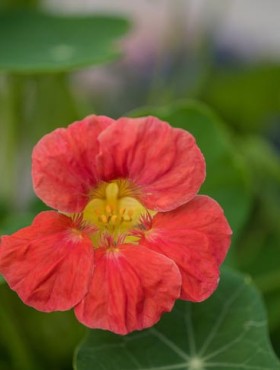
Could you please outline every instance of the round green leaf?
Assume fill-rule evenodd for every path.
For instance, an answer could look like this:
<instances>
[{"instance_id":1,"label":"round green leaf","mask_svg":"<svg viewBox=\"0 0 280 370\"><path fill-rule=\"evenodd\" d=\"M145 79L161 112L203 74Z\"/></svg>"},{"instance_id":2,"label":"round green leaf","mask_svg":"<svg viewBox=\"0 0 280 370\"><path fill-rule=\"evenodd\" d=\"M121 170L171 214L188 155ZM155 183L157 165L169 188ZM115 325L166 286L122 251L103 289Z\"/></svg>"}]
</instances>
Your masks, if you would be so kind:
<instances>
[{"instance_id":1,"label":"round green leaf","mask_svg":"<svg viewBox=\"0 0 280 370\"><path fill-rule=\"evenodd\" d=\"M125 34L128 29L128 22L121 18L102 16L70 17L60 16L56 16L33 11L22 11L20 12L6 12L0 13L0 70L4 71L26 73L64 71L105 62L114 58L119 55L119 49L115 41Z\"/></svg>"},{"instance_id":2,"label":"round green leaf","mask_svg":"<svg viewBox=\"0 0 280 370\"><path fill-rule=\"evenodd\" d=\"M186 370L280 370L280 364L272 350L268 338L266 324L266 317L263 305L257 290L252 286L250 278L228 270L223 273L219 288L210 299L202 303L192 303L179 301L171 313L165 315L157 325L150 329L124 336L120 336L100 330L90 331L86 339L77 350L73 367L77 370L86 370L90 369L101 370L171 370L179 369Z\"/></svg>"},{"instance_id":3,"label":"round green leaf","mask_svg":"<svg viewBox=\"0 0 280 370\"><path fill-rule=\"evenodd\" d=\"M183 128L193 134L201 150L205 157L207 168L207 174L205 182L199 192L211 196L221 204L232 228L236 238L240 230L246 221L251 204L251 195L244 165L238 154L218 117L205 106L195 102L183 101L176 104L159 108L145 108L133 112L132 116L154 115L168 122L175 127Z\"/></svg>"}]
</instances>

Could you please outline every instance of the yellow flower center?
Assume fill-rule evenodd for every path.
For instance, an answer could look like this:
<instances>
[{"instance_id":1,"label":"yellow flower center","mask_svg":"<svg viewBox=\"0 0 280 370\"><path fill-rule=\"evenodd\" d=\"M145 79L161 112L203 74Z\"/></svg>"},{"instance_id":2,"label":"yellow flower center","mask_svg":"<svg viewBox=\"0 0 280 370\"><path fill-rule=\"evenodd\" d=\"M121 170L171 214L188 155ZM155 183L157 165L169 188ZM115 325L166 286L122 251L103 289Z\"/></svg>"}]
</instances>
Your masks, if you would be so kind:
<instances>
[{"instance_id":1,"label":"yellow flower center","mask_svg":"<svg viewBox=\"0 0 280 370\"><path fill-rule=\"evenodd\" d=\"M127 233L136 227L139 223L140 216L146 214L147 210L137 199L133 197L133 191L130 191L128 184L122 181L116 181L109 183L104 183L97 188L92 195L92 200L88 203L83 212L83 220L89 224L94 225L98 228L98 232L91 238L97 247L103 234L110 234L115 241L120 236ZM133 242L134 237L127 236L125 242Z\"/></svg>"}]
</instances>

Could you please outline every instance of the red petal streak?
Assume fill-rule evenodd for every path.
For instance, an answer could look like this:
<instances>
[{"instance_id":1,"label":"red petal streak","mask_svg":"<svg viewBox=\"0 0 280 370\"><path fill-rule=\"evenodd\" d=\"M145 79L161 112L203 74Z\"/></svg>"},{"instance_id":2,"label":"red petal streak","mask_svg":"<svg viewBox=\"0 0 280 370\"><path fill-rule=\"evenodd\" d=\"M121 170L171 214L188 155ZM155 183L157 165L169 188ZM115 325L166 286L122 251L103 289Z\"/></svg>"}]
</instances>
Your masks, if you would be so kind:
<instances>
[{"instance_id":1,"label":"red petal streak","mask_svg":"<svg viewBox=\"0 0 280 370\"><path fill-rule=\"evenodd\" d=\"M181 298L193 301L201 301L207 298L216 289L219 276L219 272L218 267L224 259L230 243L231 230L220 206L211 198L204 196L197 196L187 204L171 212L165 213L159 213L154 217L152 228L146 233L146 237L141 240L141 244L155 251L163 254L174 261L178 266L182 275L182 287Z\"/></svg>"},{"instance_id":2,"label":"red petal streak","mask_svg":"<svg viewBox=\"0 0 280 370\"><path fill-rule=\"evenodd\" d=\"M85 233L74 228L73 220L52 210L38 214L32 225L20 230L11 236L3 236L1 240L0 253L0 271L12 289L16 291L24 303L42 311L67 310L79 303L86 293L93 266L93 248L91 240Z\"/></svg>"},{"instance_id":3,"label":"red petal streak","mask_svg":"<svg viewBox=\"0 0 280 370\"><path fill-rule=\"evenodd\" d=\"M97 138L99 134L109 126L114 121L109 118L102 116L89 116L83 120L74 123L67 128L60 128L43 137L34 148L32 160L32 172L34 189L36 193L47 205L64 212L80 212L88 202L91 189L96 186L98 180L96 170L96 165L95 158L99 150Z\"/></svg>"},{"instance_id":4,"label":"red petal streak","mask_svg":"<svg viewBox=\"0 0 280 370\"><path fill-rule=\"evenodd\" d=\"M127 178L141 190L141 201L150 209L164 211L174 209L193 198L199 189L205 177L205 161L192 135L182 129L176 129L154 117L136 118L137 119L123 118L118 120L99 136L100 147L99 164L100 176L105 182L118 178Z\"/></svg>"},{"instance_id":5,"label":"red petal streak","mask_svg":"<svg viewBox=\"0 0 280 370\"><path fill-rule=\"evenodd\" d=\"M79 321L91 328L99 328L109 330L119 334L126 334L134 330L140 330L152 326L159 320L162 313L171 310L174 304L175 299L179 297L181 285L181 277L178 269L174 263L169 259L148 249L133 245L126 244L119 246L119 252L113 252L103 249L96 250L95 258L96 264L92 280L90 285L89 292L84 299L75 309L75 313Z\"/></svg>"}]
</instances>

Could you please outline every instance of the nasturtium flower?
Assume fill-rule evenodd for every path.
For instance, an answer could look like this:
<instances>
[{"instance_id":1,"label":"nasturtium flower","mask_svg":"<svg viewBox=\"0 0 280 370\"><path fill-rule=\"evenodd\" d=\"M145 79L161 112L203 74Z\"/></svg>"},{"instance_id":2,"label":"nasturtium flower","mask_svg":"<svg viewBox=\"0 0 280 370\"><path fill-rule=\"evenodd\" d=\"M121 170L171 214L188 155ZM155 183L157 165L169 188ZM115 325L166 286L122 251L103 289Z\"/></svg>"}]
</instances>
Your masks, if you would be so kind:
<instances>
[{"instance_id":1,"label":"nasturtium flower","mask_svg":"<svg viewBox=\"0 0 280 370\"><path fill-rule=\"evenodd\" d=\"M77 319L87 327L105 329L120 334L125 334L152 326L159 320L162 313L170 311L178 298L195 302L203 301L213 293L219 281L219 268L226 255L230 242L231 230L221 208L216 201L207 196L197 194L205 177L205 161L192 135L154 117L113 119L103 116L90 116L65 128L60 128L44 136L34 148L32 160L32 174L35 193L49 206L56 209L39 213L31 225L20 230L9 236L2 236L0 250L0 271L11 288L15 290L24 303L44 312L67 310L73 308Z\"/></svg>"}]
</instances>

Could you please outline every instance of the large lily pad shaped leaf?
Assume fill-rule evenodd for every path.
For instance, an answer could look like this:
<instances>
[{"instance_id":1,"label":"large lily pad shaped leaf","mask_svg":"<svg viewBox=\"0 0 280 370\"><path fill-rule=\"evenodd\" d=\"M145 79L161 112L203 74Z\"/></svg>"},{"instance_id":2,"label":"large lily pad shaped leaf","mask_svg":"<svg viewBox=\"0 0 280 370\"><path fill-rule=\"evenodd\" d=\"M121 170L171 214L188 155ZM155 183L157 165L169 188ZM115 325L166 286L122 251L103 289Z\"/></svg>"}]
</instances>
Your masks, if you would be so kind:
<instances>
[{"instance_id":1,"label":"large lily pad shaped leaf","mask_svg":"<svg viewBox=\"0 0 280 370\"><path fill-rule=\"evenodd\" d=\"M0 13L0 71L27 73L64 71L105 62L114 58L119 55L119 47L116 41L128 31L129 25L127 21L121 18L104 16L87 16L83 17L71 16L56 16L34 11L18 11L16 12L6 12Z\"/></svg>"},{"instance_id":2,"label":"large lily pad shaped leaf","mask_svg":"<svg viewBox=\"0 0 280 370\"><path fill-rule=\"evenodd\" d=\"M227 270L222 275L220 286L211 298L202 303L194 303L179 301L171 313L165 314L159 323L153 328L131 334L127 336L120 336L100 330L92 330L76 352L74 363L74 369L79 370L173 370L177 369L188 370L280 370L280 363L274 354L268 339L265 310L257 290L251 284L251 279L233 271Z\"/></svg>"}]
</instances>

